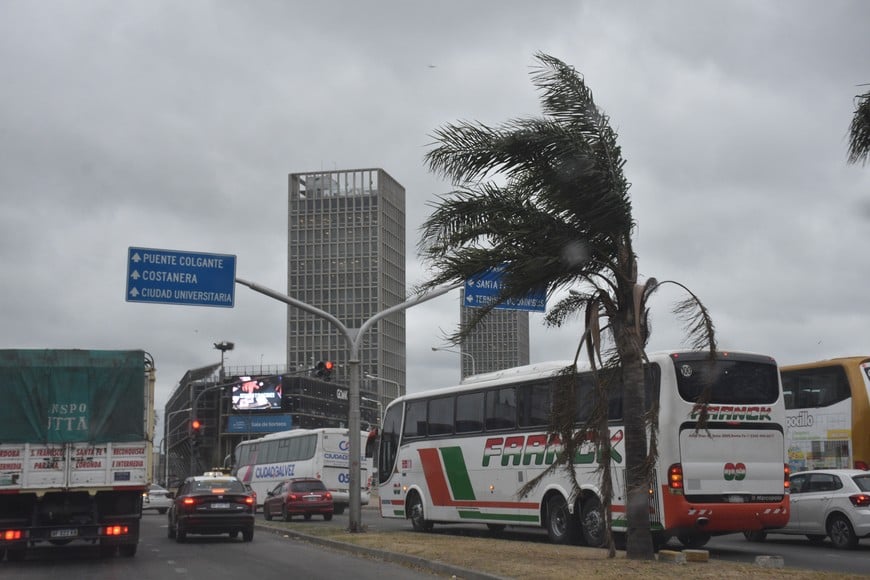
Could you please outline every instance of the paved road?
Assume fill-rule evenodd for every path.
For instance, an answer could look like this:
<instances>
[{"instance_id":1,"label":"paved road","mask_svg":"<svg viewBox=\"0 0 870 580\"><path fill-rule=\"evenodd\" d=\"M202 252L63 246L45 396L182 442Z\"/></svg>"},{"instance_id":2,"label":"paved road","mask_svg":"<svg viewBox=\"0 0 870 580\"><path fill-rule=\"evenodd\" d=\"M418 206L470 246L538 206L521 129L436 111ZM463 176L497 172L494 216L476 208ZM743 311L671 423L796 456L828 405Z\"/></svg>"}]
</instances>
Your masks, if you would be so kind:
<instances>
[{"instance_id":1,"label":"paved road","mask_svg":"<svg viewBox=\"0 0 870 580\"><path fill-rule=\"evenodd\" d=\"M402 565L355 556L343 551L333 550L258 529L252 543L227 537L189 536L187 543L179 544L166 536L166 517L150 513L143 516L141 539L137 555L132 558L119 557L101 559L94 548L72 544L64 548L46 549L31 553L24 562L0 562L0 577L18 580L226 580L292 578L323 580L350 578L357 580L390 580L394 579L431 580L436 577L427 571L412 569Z\"/></svg>"}]
</instances>

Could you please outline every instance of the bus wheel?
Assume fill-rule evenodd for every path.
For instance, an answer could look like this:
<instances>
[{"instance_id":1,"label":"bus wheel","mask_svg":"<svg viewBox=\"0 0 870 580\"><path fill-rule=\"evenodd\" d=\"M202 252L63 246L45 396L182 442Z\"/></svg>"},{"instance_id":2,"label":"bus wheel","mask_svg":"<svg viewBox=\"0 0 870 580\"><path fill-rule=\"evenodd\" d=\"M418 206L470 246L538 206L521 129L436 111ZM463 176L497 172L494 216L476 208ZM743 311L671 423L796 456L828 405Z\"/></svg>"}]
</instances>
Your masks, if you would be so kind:
<instances>
[{"instance_id":1,"label":"bus wheel","mask_svg":"<svg viewBox=\"0 0 870 580\"><path fill-rule=\"evenodd\" d=\"M766 538L766 532L762 530L754 530L752 531L744 531L743 534L746 540L752 542L763 542Z\"/></svg>"},{"instance_id":2,"label":"bus wheel","mask_svg":"<svg viewBox=\"0 0 870 580\"><path fill-rule=\"evenodd\" d=\"M429 532L434 528L433 523L425 519L422 499L420 497L418 493L413 493L408 501L408 513L414 530L420 532Z\"/></svg>"},{"instance_id":3,"label":"bus wheel","mask_svg":"<svg viewBox=\"0 0 870 580\"><path fill-rule=\"evenodd\" d=\"M341 515L344 513L345 509L345 504L335 504L334 507L334 514L337 515Z\"/></svg>"},{"instance_id":4,"label":"bus wheel","mask_svg":"<svg viewBox=\"0 0 870 580\"><path fill-rule=\"evenodd\" d=\"M575 520L570 513L566 501L562 496L557 494L551 497L547 502L547 515L546 524L548 536L551 542L555 544L571 544L576 543L578 536L578 528Z\"/></svg>"},{"instance_id":5,"label":"bus wheel","mask_svg":"<svg viewBox=\"0 0 870 580\"><path fill-rule=\"evenodd\" d=\"M677 539L682 543L685 548L694 549L700 548L707 544L711 537L711 534L707 533L694 533L690 534L677 535Z\"/></svg>"},{"instance_id":6,"label":"bus wheel","mask_svg":"<svg viewBox=\"0 0 870 580\"><path fill-rule=\"evenodd\" d=\"M602 513L601 504L597 497L592 496L582 503L580 526L584 540L589 547L601 547L605 545L606 541L606 523Z\"/></svg>"}]
</instances>

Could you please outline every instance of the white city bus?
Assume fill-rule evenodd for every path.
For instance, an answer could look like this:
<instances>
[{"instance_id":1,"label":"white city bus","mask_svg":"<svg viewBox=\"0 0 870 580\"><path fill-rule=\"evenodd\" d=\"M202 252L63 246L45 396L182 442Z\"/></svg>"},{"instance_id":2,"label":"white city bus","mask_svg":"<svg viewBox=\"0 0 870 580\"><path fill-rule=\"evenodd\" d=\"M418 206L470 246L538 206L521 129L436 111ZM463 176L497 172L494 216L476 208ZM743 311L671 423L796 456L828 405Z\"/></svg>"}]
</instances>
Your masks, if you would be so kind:
<instances>
[{"instance_id":1,"label":"white city bus","mask_svg":"<svg viewBox=\"0 0 870 580\"><path fill-rule=\"evenodd\" d=\"M241 442L234 451L232 473L242 481L251 485L257 496L260 506L268 493L281 481L295 477L320 478L333 495L335 513L340 515L349 504L349 438L347 429L335 428L299 429L272 433L259 438ZM366 458L363 450L367 435L364 431L361 435L361 505L369 503L369 474L371 470L371 457Z\"/></svg>"},{"instance_id":2,"label":"white city bus","mask_svg":"<svg viewBox=\"0 0 870 580\"><path fill-rule=\"evenodd\" d=\"M383 517L410 519L415 530L430 531L434 523L481 523L497 531L508 525L543 526L554 543L580 542L599 547L605 541L599 473L595 449L585 445L575 455L576 475L581 491L576 497L564 468L547 476L527 497L520 497L517 490L552 464L558 448L547 435L553 388L569 362L530 365L471 377L458 386L407 395L392 402L386 411L378 451L380 512ZM712 535L781 527L788 521L788 467L785 463L783 399L776 362L769 356L744 353L719 353L713 362L705 352L670 352L650 355L646 370L646 408L659 404L658 456L649 498L651 525L657 545L675 536L686 546L703 546ZM611 507L613 531L626 532L625 447L621 389L615 388L609 404L613 491ZM592 404L593 380L588 368L578 368L576 425L585 425ZM711 386L706 427L700 430L696 402L706 386Z\"/></svg>"}]
</instances>

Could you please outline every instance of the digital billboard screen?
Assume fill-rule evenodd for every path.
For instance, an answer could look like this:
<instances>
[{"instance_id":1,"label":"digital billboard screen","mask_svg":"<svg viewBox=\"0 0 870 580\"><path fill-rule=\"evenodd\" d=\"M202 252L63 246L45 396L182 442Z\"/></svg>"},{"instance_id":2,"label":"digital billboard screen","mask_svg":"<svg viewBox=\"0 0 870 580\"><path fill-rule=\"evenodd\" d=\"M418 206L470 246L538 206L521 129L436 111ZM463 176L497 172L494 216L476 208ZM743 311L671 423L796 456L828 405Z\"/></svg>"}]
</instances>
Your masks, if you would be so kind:
<instances>
[{"instance_id":1,"label":"digital billboard screen","mask_svg":"<svg viewBox=\"0 0 870 580\"><path fill-rule=\"evenodd\" d=\"M280 410L282 405L282 384L280 375L258 377L244 376L238 377L232 388L232 407L234 411Z\"/></svg>"}]
</instances>

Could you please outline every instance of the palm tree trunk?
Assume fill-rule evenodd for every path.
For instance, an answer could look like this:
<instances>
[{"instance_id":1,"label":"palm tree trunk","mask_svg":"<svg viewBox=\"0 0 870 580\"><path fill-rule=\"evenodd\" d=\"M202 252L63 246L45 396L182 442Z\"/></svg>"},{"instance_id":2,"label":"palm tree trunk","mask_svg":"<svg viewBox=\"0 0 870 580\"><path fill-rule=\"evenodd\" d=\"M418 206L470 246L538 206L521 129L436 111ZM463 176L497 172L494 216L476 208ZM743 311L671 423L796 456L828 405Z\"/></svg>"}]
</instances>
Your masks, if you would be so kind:
<instances>
[{"instance_id":1,"label":"palm tree trunk","mask_svg":"<svg viewBox=\"0 0 870 580\"><path fill-rule=\"evenodd\" d=\"M621 337L617 337L617 345L622 363L624 391L623 396L623 409L625 432L627 500L626 504L627 530L627 554L628 559L649 560L654 559L654 550L650 528L649 507L649 491L650 485L647 468L647 429L644 416L644 378L642 352L639 348L641 336L631 336L636 334L633 323L622 328Z\"/></svg>"}]
</instances>

